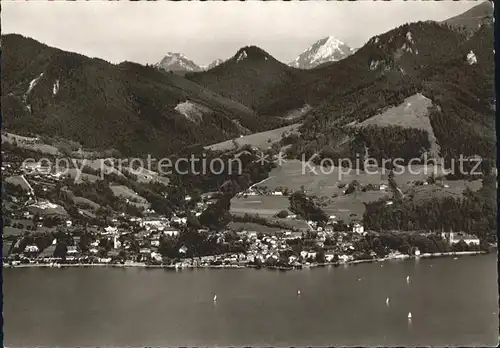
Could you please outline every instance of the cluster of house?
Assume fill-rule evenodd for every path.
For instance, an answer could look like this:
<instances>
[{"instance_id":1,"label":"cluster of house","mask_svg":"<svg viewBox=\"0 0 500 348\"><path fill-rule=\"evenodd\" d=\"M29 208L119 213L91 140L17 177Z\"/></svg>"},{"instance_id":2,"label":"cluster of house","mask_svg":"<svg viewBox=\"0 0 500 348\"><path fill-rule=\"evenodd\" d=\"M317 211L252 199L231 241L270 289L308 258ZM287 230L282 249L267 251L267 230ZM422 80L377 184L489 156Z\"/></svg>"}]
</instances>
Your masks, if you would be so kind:
<instances>
[{"instance_id":1,"label":"cluster of house","mask_svg":"<svg viewBox=\"0 0 500 348\"><path fill-rule=\"evenodd\" d=\"M441 237L445 240L451 245L453 245L461 242L462 241L466 243L468 245L480 245L480 241L478 237L468 234L461 232L456 232L449 231L451 232L443 232L441 233Z\"/></svg>"},{"instance_id":2,"label":"cluster of house","mask_svg":"<svg viewBox=\"0 0 500 348\"><path fill-rule=\"evenodd\" d=\"M283 192L283 190L278 189L270 191L262 189L262 188L256 186L252 186L246 190L239 193L238 193L236 197L252 196L267 195L278 196L282 196L286 195L286 192Z\"/></svg>"},{"instance_id":3,"label":"cluster of house","mask_svg":"<svg viewBox=\"0 0 500 348\"><path fill-rule=\"evenodd\" d=\"M108 226L104 228L99 228L93 225L89 229L91 239L87 245L88 251L82 253L80 242L81 236L74 234L74 230L70 220L66 221L67 232L70 236L71 241L71 245L67 245L64 259L66 263L110 263L119 257L121 252L124 252L130 256L130 260L153 260L159 262L163 261L159 250L161 236L169 236L173 237L179 235L179 229L170 225L170 221L165 218L151 218L138 221L139 225L141 229L137 232L133 232L112 226ZM4 251L4 257L15 261L26 260L30 263L51 263L55 261L61 260L61 256L55 254L58 241L55 237L49 246L42 250L34 243L26 245L23 250L16 254L9 253ZM10 250L19 250L24 237L19 237ZM128 238L132 233L134 238ZM109 247L104 247L103 243Z\"/></svg>"},{"instance_id":4,"label":"cluster of house","mask_svg":"<svg viewBox=\"0 0 500 348\"><path fill-rule=\"evenodd\" d=\"M333 226L339 223L336 215L330 215L325 227L319 226L317 222L313 221L306 221L311 230L319 232L333 233ZM348 231L360 235L364 235L367 233L365 230L363 225L361 221L354 217L357 214L351 214L350 218L351 220L348 226Z\"/></svg>"}]
</instances>

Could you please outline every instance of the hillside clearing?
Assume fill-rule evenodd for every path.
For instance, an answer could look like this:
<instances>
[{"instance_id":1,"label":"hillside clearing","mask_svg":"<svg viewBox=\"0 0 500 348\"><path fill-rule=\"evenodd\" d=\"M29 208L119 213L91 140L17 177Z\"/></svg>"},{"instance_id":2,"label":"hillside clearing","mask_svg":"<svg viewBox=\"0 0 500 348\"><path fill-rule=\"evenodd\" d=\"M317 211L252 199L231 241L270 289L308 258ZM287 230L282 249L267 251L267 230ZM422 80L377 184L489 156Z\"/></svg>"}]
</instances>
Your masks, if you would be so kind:
<instances>
[{"instance_id":1,"label":"hillside clearing","mask_svg":"<svg viewBox=\"0 0 500 348\"><path fill-rule=\"evenodd\" d=\"M288 134L297 133L298 129L301 125L300 123L295 124L267 131L244 136L242 137L211 145L205 147L205 149L209 149L215 151L231 150L235 148L235 143L240 147L248 145L262 149L266 149L272 145L272 144L281 140L283 136Z\"/></svg>"},{"instance_id":2,"label":"hillside clearing","mask_svg":"<svg viewBox=\"0 0 500 348\"><path fill-rule=\"evenodd\" d=\"M27 181L20 175L16 176L13 176L5 178L4 180L9 183L15 185L20 186L23 190L30 191L31 188L30 187Z\"/></svg>"},{"instance_id":3,"label":"hillside clearing","mask_svg":"<svg viewBox=\"0 0 500 348\"><path fill-rule=\"evenodd\" d=\"M357 127L362 127L370 125L383 126L397 126L405 128L413 128L423 130L428 132L430 147L430 153L436 158L440 149L430 122L429 115L429 108L433 106L433 102L420 93L417 93L405 99L404 102L397 106L388 108L381 113L367 119L360 123L355 125Z\"/></svg>"},{"instance_id":4,"label":"hillside clearing","mask_svg":"<svg viewBox=\"0 0 500 348\"><path fill-rule=\"evenodd\" d=\"M134 191L127 187L123 185L111 185L110 188L115 196L120 197L126 199L128 204L134 205L138 207L144 207L145 209L149 208L150 205L148 201L144 198L135 193Z\"/></svg>"},{"instance_id":5,"label":"hillside clearing","mask_svg":"<svg viewBox=\"0 0 500 348\"><path fill-rule=\"evenodd\" d=\"M232 199L230 213L235 215L254 214L264 217L272 217L282 210L289 210L289 199L285 196L276 196L256 195L258 196L237 197Z\"/></svg>"},{"instance_id":6,"label":"hillside clearing","mask_svg":"<svg viewBox=\"0 0 500 348\"><path fill-rule=\"evenodd\" d=\"M54 146L42 143L38 138L22 136L11 133L2 133L1 137L2 143L5 142L11 144L17 144L17 146L24 149L38 152L51 155L59 155L61 154L58 148Z\"/></svg>"}]
</instances>

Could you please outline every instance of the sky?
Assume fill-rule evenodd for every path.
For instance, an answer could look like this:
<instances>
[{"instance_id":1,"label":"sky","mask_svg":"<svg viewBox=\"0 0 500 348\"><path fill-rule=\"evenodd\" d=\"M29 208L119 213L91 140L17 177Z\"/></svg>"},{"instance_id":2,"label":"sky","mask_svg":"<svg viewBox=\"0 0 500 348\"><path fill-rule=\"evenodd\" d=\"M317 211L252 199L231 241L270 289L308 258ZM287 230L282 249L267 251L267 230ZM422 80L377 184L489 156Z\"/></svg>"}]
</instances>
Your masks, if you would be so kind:
<instances>
[{"instance_id":1,"label":"sky","mask_svg":"<svg viewBox=\"0 0 500 348\"><path fill-rule=\"evenodd\" d=\"M423 20L435 20L440 21L464 12L479 3L474 1L360 1L353 2L317 1L283 2L279 1L213 2L183 2L160 1L156 2L102 1L59 1L32 0L28 1L2 1L1 22L2 34L16 33L31 37L48 45L117 63L126 60L146 64L156 63L168 52L181 52L199 65L207 65L218 58L225 59L234 55L239 48L249 45L257 45L281 61L289 62L316 41L327 36L334 36L354 48L358 48L375 35L383 33L405 23Z\"/></svg>"}]
</instances>

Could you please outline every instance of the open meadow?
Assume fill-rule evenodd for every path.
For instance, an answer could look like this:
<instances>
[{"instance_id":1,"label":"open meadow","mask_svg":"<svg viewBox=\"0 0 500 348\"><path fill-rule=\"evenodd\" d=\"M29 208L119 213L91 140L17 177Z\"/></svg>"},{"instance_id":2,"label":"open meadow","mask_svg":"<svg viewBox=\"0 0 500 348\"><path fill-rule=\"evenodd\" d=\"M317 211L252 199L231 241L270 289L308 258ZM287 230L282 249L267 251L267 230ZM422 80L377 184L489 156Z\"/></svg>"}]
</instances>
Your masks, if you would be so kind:
<instances>
[{"instance_id":1,"label":"open meadow","mask_svg":"<svg viewBox=\"0 0 500 348\"><path fill-rule=\"evenodd\" d=\"M334 215L339 219L350 221L354 219L361 219L365 210L365 203L376 201L382 198L389 198L393 195L388 189L353 193L344 196L345 187L355 179L362 185L388 185L388 170L372 168L367 172L353 169L350 173L346 173L344 168L341 173L338 168L330 169L326 168L322 171L320 166L311 165L317 172L310 171L308 166L303 172L301 161L295 160L286 162L272 170L269 176L260 186L272 191L281 188L287 188L290 193L304 188L307 195L316 196L321 203L320 206L327 215ZM413 186L415 181L426 181L435 169L434 167L413 166L412 172L395 173L395 181L405 195L413 193L416 202L437 195L444 196L461 197L464 190L468 188L474 191L480 189L482 185L480 180L471 181L461 180L444 180L438 184L432 185ZM249 196L247 202L238 200L234 207L238 212L253 209L270 213L279 201L280 196L272 196L267 203L251 201L263 201L255 197L261 196ZM441 169L437 167L436 176L440 175ZM273 206L271 202L277 202Z\"/></svg>"},{"instance_id":2,"label":"open meadow","mask_svg":"<svg viewBox=\"0 0 500 348\"><path fill-rule=\"evenodd\" d=\"M289 210L289 201L288 197L284 196L256 195L257 196L236 197L231 200L231 206L230 213L236 215L253 214L257 214L260 216L269 218L272 217L282 210Z\"/></svg>"},{"instance_id":3,"label":"open meadow","mask_svg":"<svg viewBox=\"0 0 500 348\"><path fill-rule=\"evenodd\" d=\"M278 142L283 138L281 137L294 133L296 133L301 124L295 124L275 129L263 132L256 133L238 138L211 145L205 147L205 149L209 149L215 151L231 150L235 148L234 143L241 147L242 146L248 145L262 149L266 149L272 145L273 143Z\"/></svg>"},{"instance_id":4,"label":"open meadow","mask_svg":"<svg viewBox=\"0 0 500 348\"><path fill-rule=\"evenodd\" d=\"M138 207L142 207L146 209L150 207L150 205L146 199L141 196L137 194L132 190L126 186L122 185L110 185L110 188L115 196L125 198L123 199L127 199L130 201L127 203L134 205Z\"/></svg>"}]
</instances>

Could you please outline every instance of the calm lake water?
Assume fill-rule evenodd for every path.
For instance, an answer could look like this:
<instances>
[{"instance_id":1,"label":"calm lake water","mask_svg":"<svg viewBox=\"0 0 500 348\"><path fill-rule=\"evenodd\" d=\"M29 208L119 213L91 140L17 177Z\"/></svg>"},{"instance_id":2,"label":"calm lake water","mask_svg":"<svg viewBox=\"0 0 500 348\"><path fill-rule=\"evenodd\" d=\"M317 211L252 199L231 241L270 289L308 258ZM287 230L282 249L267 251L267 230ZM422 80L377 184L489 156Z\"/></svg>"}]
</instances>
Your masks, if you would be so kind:
<instances>
[{"instance_id":1,"label":"calm lake water","mask_svg":"<svg viewBox=\"0 0 500 348\"><path fill-rule=\"evenodd\" d=\"M359 346L430 345L490 346L498 344L498 325L497 255L491 254L484 256L396 261L286 272L248 269L205 269L178 271L155 269L70 268L64 269L4 269L4 345L29 347L36 346L202 346L250 345L254 346L355 345ZM412 322L407 321L408 311L412 313ZM408 274L411 278L409 285L405 280ZM296 296L299 288L302 296ZM386 306L387 296L391 303ZM212 301L217 293L217 302Z\"/></svg>"}]
</instances>

